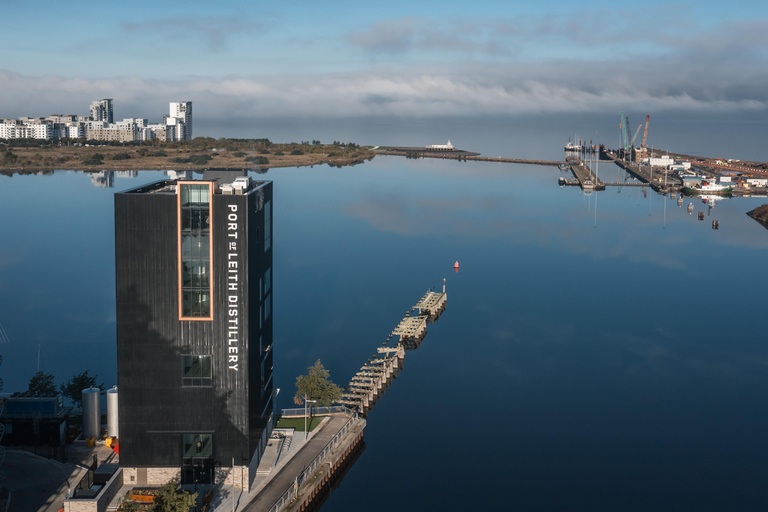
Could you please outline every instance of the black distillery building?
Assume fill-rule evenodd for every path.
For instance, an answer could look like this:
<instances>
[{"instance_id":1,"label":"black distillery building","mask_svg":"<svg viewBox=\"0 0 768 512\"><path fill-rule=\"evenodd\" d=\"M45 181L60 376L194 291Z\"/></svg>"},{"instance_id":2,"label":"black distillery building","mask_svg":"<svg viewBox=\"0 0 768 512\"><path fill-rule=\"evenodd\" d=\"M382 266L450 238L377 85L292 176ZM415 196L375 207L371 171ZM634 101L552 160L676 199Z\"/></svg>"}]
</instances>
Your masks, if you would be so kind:
<instances>
[{"instance_id":1,"label":"black distillery building","mask_svg":"<svg viewBox=\"0 0 768 512\"><path fill-rule=\"evenodd\" d=\"M172 479L185 483L227 483L248 489L273 424L272 285L272 182L253 181L243 172L207 171L200 181L163 181L115 194L115 210L118 385L120 461L126 484L162 485Z\"/></svg>"}]
</instances>

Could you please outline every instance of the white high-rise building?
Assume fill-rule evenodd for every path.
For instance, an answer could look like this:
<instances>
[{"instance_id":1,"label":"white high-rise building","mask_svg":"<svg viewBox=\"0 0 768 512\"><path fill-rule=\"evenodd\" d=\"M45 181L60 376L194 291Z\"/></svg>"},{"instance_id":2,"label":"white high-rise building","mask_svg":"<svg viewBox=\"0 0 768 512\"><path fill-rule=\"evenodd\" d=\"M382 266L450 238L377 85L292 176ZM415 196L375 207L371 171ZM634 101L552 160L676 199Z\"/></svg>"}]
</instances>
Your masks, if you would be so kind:
<instances>
[{"instance_id":1,"label":"white high-rise building","mask_svg":"<svg viewBox=\"0 0 768 512\"><path fill-rule=\"evenodd\" d=\"M110 123L114 123L113 110L113 99L103 99L101 100L93 101L90 108L92 121L104 121Z\"/></svg>"},{"instance_id":2,"label":"white high-rise building","mask_svg":"<svg viewBox=\"0 0 768 512\"><path fill-rule=\"evenodd\" d=\"M183 101L181 102L171 102L170 107L169 118L174 118L183 122L183 127L180 129L184 132L178 134L178 139L189 140L193 140L192 101ZM176 125L181 124L177 122Z\"/></svg>"}]
</instances>

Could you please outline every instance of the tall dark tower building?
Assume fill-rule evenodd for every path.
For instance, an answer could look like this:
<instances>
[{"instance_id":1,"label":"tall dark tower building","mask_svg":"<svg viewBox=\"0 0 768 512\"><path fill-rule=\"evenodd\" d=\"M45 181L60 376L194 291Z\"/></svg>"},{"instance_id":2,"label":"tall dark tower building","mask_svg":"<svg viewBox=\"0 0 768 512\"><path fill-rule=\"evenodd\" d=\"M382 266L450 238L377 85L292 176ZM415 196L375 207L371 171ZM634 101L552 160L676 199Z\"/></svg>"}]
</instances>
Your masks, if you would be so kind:
<instances>
[{"instance_id":1,"label":"tall dark tower building","mask_svg":"<svg viewBox=\"0 0 768 512\"><path fill-rule=\"evenodd\" d=\"M126 484L161 485L174 478L183 483L227 483L248 489L273 424L272 339L272 182L255 182L241 172L207 172L202 181L163 181L115 194L115 213L120 463Z\"/></svg>"}]
</instances>

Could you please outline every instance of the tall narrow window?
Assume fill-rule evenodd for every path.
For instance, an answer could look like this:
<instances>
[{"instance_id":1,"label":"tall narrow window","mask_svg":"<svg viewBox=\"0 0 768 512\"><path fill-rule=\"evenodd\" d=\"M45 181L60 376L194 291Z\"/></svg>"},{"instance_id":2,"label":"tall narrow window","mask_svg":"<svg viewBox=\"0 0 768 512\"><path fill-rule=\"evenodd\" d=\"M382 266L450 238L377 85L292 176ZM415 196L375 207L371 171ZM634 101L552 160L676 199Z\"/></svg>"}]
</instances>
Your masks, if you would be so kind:
<instances>
[{"instance_id":1,"label":"tall narrow window","mask_svg":"<svg viewBox=\"0 0 768 512\"><path fill-rule=\"evenodd\" d=\"M212 284L211 275L211 243L210 220L211 188L210 183L192 182L179 182L177 192L178 216L180 320L212 320L211 305Z\"/></svg>"},{"instance_id":2,"label":"tall narrow window","mask_svg":"<svg viewBox=\"0 0 768 512\"><path fill-rule=\"evenodd\" d=\"M265 213L264 230L264 243L265 253L271 246L271 214L272 210L271 205L271 201L266 201L264 208Z\"/></svg>"}]
</instances>

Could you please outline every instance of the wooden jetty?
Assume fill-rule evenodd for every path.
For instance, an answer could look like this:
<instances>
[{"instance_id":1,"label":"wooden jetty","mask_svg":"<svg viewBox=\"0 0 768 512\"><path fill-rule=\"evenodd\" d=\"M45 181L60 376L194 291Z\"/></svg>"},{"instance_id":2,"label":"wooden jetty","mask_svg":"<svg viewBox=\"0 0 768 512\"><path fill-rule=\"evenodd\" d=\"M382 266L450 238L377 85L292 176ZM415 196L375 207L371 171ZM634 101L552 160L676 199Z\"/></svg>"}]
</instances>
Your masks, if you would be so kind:
<instances>
[{"instance_id":1,"label":"wooden jetty","mask_svg":"<svg viewBox=\"0 0 768 512\"><path fill-rule=\"evenodd\" d=\"M382 346L378 347L376 352L360 369L352 378L346 388L339 403L354 409L364 417L383 394L402 368L406 351L418 348L427 333L427 324L435 322L446 308L447 300L444 279L442 292L428 291L396 326ZM395 335L398 339L395 346L386 346ZM410 314L418 310L418 315L413 316Z\"/></svg>"}]
</instances>

